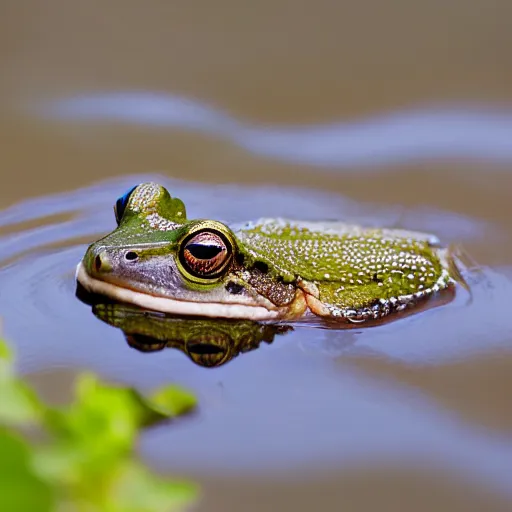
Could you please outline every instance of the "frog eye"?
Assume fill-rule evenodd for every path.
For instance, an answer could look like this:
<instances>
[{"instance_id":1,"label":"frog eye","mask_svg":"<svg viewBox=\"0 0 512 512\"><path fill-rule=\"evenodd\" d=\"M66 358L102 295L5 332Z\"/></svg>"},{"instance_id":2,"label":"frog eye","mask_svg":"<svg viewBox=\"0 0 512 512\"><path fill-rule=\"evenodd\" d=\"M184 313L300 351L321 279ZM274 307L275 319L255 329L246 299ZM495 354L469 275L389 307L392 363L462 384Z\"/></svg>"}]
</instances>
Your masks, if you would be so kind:
<instances>
[{"instance_id":1,"label":"frog eye","mask_svg":"<svg viewBox=\"0 0 512 512\"><path fill-rule=\"evenodd\" d=\"M118 198L115 204L114 209L115 216L117 225L119 225L124 214L127 205L131 195L138 186L134 186L122 196Z\"/></svg>"},{"instance_id":2,"label":"frog eye","mask_svg":"<svg viewBox=\"0 0 512 512\"><path fill-rule=\"evenodd\" d=\"M220 277L222 273L227 267L233 253L233 249L232 245L224 234L214 230L208 229L193 233L183 240L179 253L179 259L184 271L191 276L202 279L212 279Z\"/></svg>"}]
</instances>

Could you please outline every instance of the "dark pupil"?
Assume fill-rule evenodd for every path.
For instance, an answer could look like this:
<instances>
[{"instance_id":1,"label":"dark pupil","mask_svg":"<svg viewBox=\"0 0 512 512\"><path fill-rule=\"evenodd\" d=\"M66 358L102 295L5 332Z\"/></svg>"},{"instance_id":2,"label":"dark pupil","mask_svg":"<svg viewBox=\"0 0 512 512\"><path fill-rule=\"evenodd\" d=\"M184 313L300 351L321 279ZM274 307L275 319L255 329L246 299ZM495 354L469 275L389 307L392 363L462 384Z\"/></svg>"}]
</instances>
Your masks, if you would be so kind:
<instances>
[{"instance_id":1,"label":"dark pupil","mask_svg":"<svg viewBox=\"0 0 512 512\"><path fill-rule=\"evenodd\" d=\"M124 214L127 204L132 193L135 189L138 186L134 186L127 192L122 196L117 199L116 204L115 210L116 220L118 224L119 224Z\"/></svg>"},{"instance_id":2,"label":"dark pupil","mask_svg":"<svg viewBox=\"0 0 512 512\"><path fill-rule=\"evenodd\" d=\"M207 245L196 243L191 243L186 247L190 254L197 259L204 260L208 260L213 258L219 254L223 249L223 248L217 245Z\"/></svg>"}]
</instances>

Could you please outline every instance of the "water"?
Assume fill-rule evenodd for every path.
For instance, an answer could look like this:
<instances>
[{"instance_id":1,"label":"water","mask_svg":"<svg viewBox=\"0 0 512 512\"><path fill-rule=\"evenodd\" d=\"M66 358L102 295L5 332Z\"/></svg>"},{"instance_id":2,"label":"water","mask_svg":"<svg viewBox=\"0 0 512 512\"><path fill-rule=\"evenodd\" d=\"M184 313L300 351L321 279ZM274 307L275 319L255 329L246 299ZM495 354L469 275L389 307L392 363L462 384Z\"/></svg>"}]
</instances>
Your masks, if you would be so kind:
<instances>
[{"instance_id":1,"label":"water","mask_svg":"<svg viewBox=\"0 0 512 512\"><path fill-rule=\"evenodd\" d=\"M297 327L213 370L194 365L182 351L171 348L145 355L129 347L121 332L94 318L88 306L75 299L74 269L90 240L113 228L112 199L138 181L157 180L186 202L190 215L234 221L266 215L288 215L307 209L310 218L341 218L365 223L408 226L413 218L417 229L431 229L441 218L445 219L436 232L445 240L461 240L470 246L478 241L485 230L488 244L501 245L510 235L499 229L487 229L484 221L440 211L419 215L393 209L355 203L342 196L294 188L215 186L172 180L161 175L143 175L108 181L68 193L27 200L3 211L0 216L1 234L0 306L6 335L16 346L20 371L26 373L88 368L108 379L145 389L173 381L193 389L200 399L199 413L176 424L159 427L143 435L140 450L148 461L161 469L206 478L211 475L264 477L345 470L362 464L431 465L447 469L467 480L507 495L512 487L512 441L507 434L511 421L499 412L506 427L485 416L489 408L474 402L465 393L486 384L486 366L492 375L494 358L499 357L502 365L512 354L510 328L507 321L508 297L512 290L512 267L491 268L481 267L468 273L471 296L462 289L452 303L377 328L336 331ZM500 381L499 388L487 387L485 394L494 402L506 397ZM453 368L459 388L454 402L449 368ZM446 390L434 381L437 373L444 378ZM473 381L473 372L483 373L477 386Z\"/></svg>"},{"instance_id":2,"label":"water","mask_svg":"<svg viewBox=\"0 0 512 512\"><path fill-rule=\"evenodd\" d=\"M34 1L27 10L14 3L3 8L2 82L0 86L0 132L3 136L0 200L0 312L4 334L17 349L19 370L50 400L65 400L76 370L90 368L105 378L147 390L170 381L189 387L199 396L197 414L143 433L138 450L152 467L198 479L205 488L200 510L339 510L341 503L348 510L510 510L512 506L512 336L508 303L512 292L511 159L512 130L509 53L512 37L506 23L512 13L508 2L431 3L382 7L377 3L305 2L300 10L283 1L247 6L225 0L211 9L161 2L146 10L133 2L81 5L59 1L43 9ZM159 181L185 202L189 216L236 222L264 216L333 219L435 232L446 243L458 241L480 266L469 274L471 295L462 290L451 303L376 328L339 331L294 327L217 367L204 368L175 346L146 354L130 346L122 331L101 321L75 295L74 270L88 243L114 228L114 200L132 185L149 179Z\"/></svg>"}]
</instances>

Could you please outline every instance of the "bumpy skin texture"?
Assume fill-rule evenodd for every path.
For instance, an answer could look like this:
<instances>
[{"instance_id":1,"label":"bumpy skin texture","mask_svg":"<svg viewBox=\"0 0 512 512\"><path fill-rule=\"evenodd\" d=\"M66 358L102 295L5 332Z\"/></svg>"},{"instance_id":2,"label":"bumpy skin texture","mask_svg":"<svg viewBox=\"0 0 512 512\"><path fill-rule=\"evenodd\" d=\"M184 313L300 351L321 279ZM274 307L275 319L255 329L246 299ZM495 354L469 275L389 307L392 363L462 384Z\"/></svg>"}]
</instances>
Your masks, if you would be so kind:
<instances>
[{"instance_id":1,"label":"bumpy skin texture","mask_svg":"<svg viewBox=\"0 0 512 512\"><path fill-rule=\"evenodd\" d=\"M376 318L389 309L396 309L405 304L412 303L449 286L452 281L448 269L443 267L443 250L436 248L437 240L426 235L388 230L366 229L341 223L313 223L276 219L263 219L255 223L250 223L236 233L241 250L249 256L249 260L265 262L274 274L282 276L285 281L294 281L298 278L314 284L318 292L317 296L332 316L345 316L349 311L354 319L362 320L364 316Z\"/></svg>"},{"instance_id":2,"label":"bumpy skin texture","mask_svg":"<svg viewBox=\"0 0 512 512\"><path fill-rule=\"evenodd\" d=\"M136 187L116 203L119 228L89 247L77 277L87 289L153 309L164 307L167 312L256 319L294 319L303 315L307 306L315 315L353 322L378 319L411 306L454 284L450 269L453 265L449 252L439 246L438 240L429 234L387 229L369 229L337 222L306 222L281 219L264 219L231 228L217 221L187 220L183 203L158 184L148 183ZM195 275L186 266L196 257L183 251L196 233L202 233L195 246L218 240L224 251L216 256L221 263L218 273ZM216 269L210 261L203 261L197 269ZM153 300L154 296L167 299L165 303Z\"/></svg>"}]
</instances>

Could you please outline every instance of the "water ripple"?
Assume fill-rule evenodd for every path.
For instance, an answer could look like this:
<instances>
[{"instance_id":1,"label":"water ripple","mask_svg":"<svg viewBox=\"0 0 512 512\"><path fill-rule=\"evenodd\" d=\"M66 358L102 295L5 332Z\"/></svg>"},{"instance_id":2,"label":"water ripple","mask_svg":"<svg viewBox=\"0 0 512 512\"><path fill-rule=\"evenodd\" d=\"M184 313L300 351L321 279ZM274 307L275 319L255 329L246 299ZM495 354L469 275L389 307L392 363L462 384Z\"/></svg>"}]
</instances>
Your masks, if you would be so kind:
<instances>
[{"instance_id":1,"label":"water ripple","mask_svg":"<svg viewBox=\"0 0 512 512\"><path fill-rule=\"evenodd\" d=\"M71 122L112 122L196 131L224 138L257 155L298 164L343 168L378 166L398 164L413 160L456 159L478 159L500 163L510 163L512 159L512 112L508 106L454 105L419 108L379 115L363 120L304 126L276 126L258 125L239 119L199 101L171 94L144 92L113 92L80 95L29 105L31 113L50 119Z\"/></svg>"}]
</instances>

